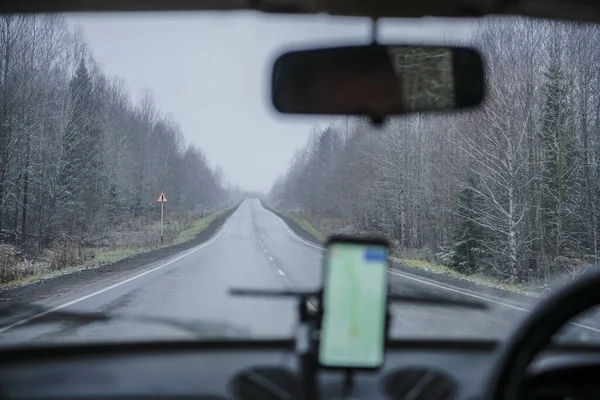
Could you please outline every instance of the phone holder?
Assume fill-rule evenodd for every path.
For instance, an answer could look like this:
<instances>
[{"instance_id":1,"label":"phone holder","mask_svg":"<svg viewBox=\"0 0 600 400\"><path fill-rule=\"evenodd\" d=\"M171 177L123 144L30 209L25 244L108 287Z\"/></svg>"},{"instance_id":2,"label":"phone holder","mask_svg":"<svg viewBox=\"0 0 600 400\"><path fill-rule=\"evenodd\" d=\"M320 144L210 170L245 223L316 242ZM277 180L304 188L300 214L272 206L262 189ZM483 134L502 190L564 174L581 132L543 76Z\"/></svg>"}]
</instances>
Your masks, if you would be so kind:
<instances>
[{"instance_id":1,"label":"phone holder","mask_svg":"<svg viewBox=\"0 0 600 400\"><path fill-rule=\"evenodd\" d=\"M229 294L237 296L270 297L292 297L298 300L298 308L299 324L296 339L296 350L298 355L303 395L303 399L318 399L316 371L319 369L318 354L319 335L323 313L322 308L322 290L313 291L291 290L240 289L232 289ZM350 368L339 368L345 371L344 384L344 393L349 394L353 388L354 378L354 370ZM387 343L388 337L388 330L391 318L388 306L386 314L385 330ZM391 296L392 301L406 301L406 296ZM319 303L319 307L311 307L310 299L316 299Z\"/></svg>"},{"instance_id":2,"label":"phone holder","mask_svg":"<svg viewBox=\"0 0 600 400\"><path fill-rule=\"evenodd\" d=\"M318 357L319 334L323 315L322 300L323 289L314 291L291 290L241 289L231 289L230 294L236 296L269 297L279 298L292 297L298 300L298 308L299 324L296 339L296 350L298 355L303 395L304 399L318 399L316 372L319 368ZM486 304L470 300L466 300L393 294L388 294L387 301L385 324L385 344L389 341L389 331L391 316L389 305L393 303L458 307L477 309L487 309ZM344 393L349 394L353 388L354 368L339 368L345 372L344 385ZM317 299L318 307L311 307L310 299Z\"/></svg>"}]
</instances>

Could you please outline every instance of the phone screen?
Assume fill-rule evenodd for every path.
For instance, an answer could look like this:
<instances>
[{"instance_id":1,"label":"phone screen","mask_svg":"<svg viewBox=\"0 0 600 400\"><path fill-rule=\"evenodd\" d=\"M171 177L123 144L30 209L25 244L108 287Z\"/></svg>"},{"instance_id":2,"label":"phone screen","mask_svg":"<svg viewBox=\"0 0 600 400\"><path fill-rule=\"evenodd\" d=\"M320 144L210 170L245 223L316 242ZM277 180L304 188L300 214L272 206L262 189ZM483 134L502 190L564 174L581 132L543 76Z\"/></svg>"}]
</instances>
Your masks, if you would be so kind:
<instances>
[{"instance_id":1,"label":"phone screen","mask_svg":"<svg viewBox=\"0 0 600 400\"><path fill-rule=\"evenodd\" d=\"M326 367L357 368L377 368L383 364L388 283L388 249L386 245L346 242L334 242L329 245L326 255L324 272L325 278L323 296L323 313L319 349L319 363Z\"/></svg>"}]
</instances>

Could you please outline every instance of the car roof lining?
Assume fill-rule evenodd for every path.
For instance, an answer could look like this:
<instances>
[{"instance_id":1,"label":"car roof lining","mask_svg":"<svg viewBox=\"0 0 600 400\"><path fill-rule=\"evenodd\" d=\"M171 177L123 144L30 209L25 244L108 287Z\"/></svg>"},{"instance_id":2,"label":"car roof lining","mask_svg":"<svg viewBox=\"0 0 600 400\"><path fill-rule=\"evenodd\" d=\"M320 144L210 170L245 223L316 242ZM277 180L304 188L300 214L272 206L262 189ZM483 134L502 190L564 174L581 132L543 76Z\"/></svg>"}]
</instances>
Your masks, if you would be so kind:
<instances>
[{"instance_id":1,"label":"car roof lining","mask_svg":"<svg viewBox=\"0 0 600 400\"><path fill-rule=\"evenodd\" d=\"M416 2L407 0L229 0L23 0L0 2L0 14L15 13L114 11L173 11L196 10L226 11L237 10L254 10L271 13L302 14L317 14L322 13L343 16L359 16L380 18L435 17L469 17L502 14L590 22L600 22L600 2L593 0L420 0Z\"/></svg>"}]
</instances>

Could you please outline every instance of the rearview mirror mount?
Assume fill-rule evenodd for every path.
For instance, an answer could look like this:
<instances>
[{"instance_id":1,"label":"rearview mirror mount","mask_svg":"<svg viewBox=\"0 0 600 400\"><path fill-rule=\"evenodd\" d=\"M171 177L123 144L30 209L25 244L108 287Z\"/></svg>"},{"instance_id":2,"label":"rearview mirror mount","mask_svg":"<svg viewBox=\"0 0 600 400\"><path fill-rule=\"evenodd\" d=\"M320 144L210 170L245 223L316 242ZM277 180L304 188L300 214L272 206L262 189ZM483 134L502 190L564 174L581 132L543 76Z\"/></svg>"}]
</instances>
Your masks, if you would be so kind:
<instances>
[{"instance_id":1,"label":"rearview mirror mount","mask_svg":"<svg viewBox=\"0 0 600 400\"><path fill-rule=\"evenodd\" d=\"M341 115L356 115L369 116L376 122L388 116L418 112L441 111L476 106L482 101L484 94L484 70L481 58L477 52L468 48L407 45L380 45L375 43L370 45L303 50L288 52L280 56L274 64L272 74L272 102L276 110L285 114Z\"/></svg>"}]
</instances>

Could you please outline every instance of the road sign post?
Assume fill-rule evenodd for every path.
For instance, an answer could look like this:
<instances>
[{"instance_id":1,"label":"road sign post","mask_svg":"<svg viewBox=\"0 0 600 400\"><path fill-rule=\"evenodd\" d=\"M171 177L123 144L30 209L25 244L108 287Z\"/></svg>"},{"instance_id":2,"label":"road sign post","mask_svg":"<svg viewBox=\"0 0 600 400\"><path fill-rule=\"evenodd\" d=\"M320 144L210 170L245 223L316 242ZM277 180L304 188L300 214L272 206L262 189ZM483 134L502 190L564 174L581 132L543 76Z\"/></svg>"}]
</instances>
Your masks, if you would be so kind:
<instances>
[{"instance_id":1,"label":"road sign post","mask_svg":"<svg viewBox=\"0 0 600 400\"><path fill-rule=\"evenodd\" d=\"M161 207L161 211L160 232L160 243L162 246L163 242L163 229L164 209L164 204L167 203L167 199L166 194L162 191L161 191L158 196L156 202L160 203Z\"/></svg>"}]
</instances>

